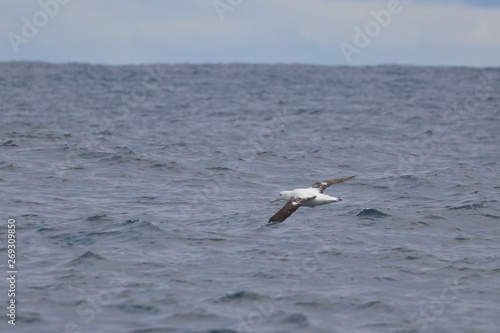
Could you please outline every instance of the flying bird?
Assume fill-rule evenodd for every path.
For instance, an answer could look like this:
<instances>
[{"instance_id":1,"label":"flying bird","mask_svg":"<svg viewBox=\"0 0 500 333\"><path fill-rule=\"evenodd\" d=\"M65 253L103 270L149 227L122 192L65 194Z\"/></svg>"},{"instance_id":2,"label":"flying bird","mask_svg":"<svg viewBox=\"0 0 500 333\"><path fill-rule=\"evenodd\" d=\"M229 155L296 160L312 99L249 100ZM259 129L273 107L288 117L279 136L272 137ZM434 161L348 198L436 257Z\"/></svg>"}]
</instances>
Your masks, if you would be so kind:
<instances>
[{"instance_id":1,"label":"flying bird","mask_svg":"<svg viewBox=\"0 0 500 333\"><path fill-rule=\"evenodd\" d=\"M348 177L326 180L318 182L307 188L303 189L297 189L290 191L282 191L277 198L270 200L271 203L281 200L287 201L287 203L275 214L269 219L269 223L282 222L286 219L300 207L302 206L313 207L320 205L328 204L333 202L342 201L342 199L323 194L323 191L331 185L343 182L353 178L356 176L352 176Z\"/></svg>"}]
</instances>

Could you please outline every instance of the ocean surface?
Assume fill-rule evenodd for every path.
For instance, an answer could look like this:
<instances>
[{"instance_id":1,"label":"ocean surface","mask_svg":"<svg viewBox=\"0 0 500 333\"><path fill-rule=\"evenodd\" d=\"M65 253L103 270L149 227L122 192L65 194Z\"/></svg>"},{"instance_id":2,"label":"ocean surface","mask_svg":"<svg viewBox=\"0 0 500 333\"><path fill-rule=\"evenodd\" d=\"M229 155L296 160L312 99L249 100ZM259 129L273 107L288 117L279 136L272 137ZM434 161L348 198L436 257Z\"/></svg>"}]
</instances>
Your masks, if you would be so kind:
<instances>
[{"instance_id":1,"label":"ocean surface","mask_svg":"<svg viewBox=\"0 0 500 333\"><path fill-rule=\"evenodd\" d=\"M298 65L161 65L113 66L78 64L14 63L0 63L0 200L1 204L0 263L3 272L0 287L0 332L241 333L312 332L316 333L433 332L500 333L500 175L500 68L383 66L369 67L337 67ZM267 225L267 221L284 203L268 203L281 191L304 187L321 180L353 175L357 178L328 188L325 193L343 198L341 202L314 208L302 207L281 224ZM7 220L15 218L17 247L16 326L7 323Z\"/></svg>"}]
</instances>

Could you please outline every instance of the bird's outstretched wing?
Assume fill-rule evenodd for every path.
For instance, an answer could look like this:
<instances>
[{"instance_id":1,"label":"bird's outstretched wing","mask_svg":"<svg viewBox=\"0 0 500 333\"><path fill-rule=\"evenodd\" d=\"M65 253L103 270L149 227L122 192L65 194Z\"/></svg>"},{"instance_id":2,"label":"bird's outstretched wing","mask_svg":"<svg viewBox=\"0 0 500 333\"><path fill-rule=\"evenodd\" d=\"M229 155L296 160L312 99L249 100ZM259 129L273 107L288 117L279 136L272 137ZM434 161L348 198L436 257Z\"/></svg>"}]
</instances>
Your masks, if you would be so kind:
<instances>
[{"instance_id":1,"label":"bird's outstretched wing","mask_svg":"<svg viewBox=\"0 0 500 333\"><path fill-rule=\"evenodd\" d=\"M274 215L269 219L269 223L276 222L282 222L286 219L300 207L304 204L311 200L312 200L317 197L316 196L305 198L292 197L275 215Z\"/></svg>"},{"instance_id":2,"label":"bird's outstretched wing","mask_svg":"<svg viewBox=\"0 0 500 333\"><path fill-rule=\"evenodd\" d=\"M330 186L334 184L340 183L351 179L355 177L356 176L349 176L351 177L339 178L321 181L314 184L309 188L317 188L321 194L324 190Z\"/></svg>"}]
</instances>

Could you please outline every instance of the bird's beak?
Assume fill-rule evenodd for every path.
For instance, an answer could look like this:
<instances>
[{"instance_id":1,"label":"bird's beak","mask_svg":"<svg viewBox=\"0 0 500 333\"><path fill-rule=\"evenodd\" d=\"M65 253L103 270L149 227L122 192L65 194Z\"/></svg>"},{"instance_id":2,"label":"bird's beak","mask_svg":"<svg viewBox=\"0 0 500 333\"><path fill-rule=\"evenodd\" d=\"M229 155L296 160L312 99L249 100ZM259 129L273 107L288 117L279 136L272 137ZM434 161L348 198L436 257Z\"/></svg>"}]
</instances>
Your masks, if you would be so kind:
<instances>
[{"instance_id":1,"label":"bird's beak","mask_svg":"<svg viewBox=\"0 0 500 333\"><path fill-rule=\"evenodd\" d=\"M278 201L281 199L278 197L276 198L275 198L269 201L269 203L273 203Z\"/></svg>"}]
</instances>

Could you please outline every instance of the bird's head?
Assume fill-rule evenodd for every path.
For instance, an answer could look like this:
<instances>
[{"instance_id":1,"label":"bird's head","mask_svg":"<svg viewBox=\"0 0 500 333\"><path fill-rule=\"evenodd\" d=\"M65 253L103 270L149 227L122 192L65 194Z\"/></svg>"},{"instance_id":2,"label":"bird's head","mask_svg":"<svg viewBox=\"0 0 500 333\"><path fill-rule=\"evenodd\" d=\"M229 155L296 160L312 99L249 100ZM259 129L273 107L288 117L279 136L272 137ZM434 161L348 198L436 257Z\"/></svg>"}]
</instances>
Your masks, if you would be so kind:
<instances>
[{"instance_id":1,"label":"bird's head","mask_svg":"<svg viewBox=\"0 0 500 333\"><path fill-rule=\"evenodd\" d=\"M279 196L269 201L271 203L272 203L276 202L280 200L284 200L287 201L291 199L291 191L281 191L279 194Z\"/></svg>"}]
</instances>

